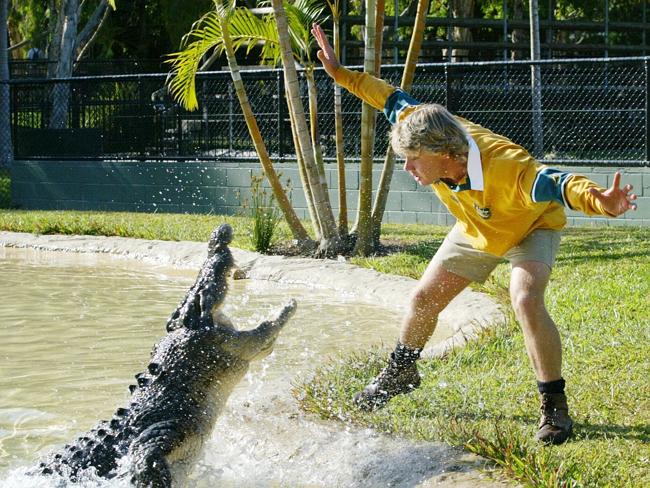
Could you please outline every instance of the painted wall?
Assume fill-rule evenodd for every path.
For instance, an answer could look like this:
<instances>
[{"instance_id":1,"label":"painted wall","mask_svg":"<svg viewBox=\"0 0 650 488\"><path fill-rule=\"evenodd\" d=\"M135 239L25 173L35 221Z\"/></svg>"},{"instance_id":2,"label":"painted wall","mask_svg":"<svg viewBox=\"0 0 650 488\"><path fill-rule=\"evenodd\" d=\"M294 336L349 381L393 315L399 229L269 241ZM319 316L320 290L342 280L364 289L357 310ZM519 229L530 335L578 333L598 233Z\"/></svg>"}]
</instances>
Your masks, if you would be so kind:
<instances>
[{"instance_id":1,"label":"painted wall","mask_svg":"<svg viewBox=\"0 0 650 488\"><path fill-rule=\"evenodd\" d=\"M258 162L179 162L33 161L15 161L12 173L12 194L15 205L27 209L60 209L159 212L238 214L243 211L242 207L251 197L250 183L251 177L262 173ZM454 221L428 187L420 188L406 172L397 169L394 175L383 221L390 222L450 225ZM590 218L576 212L568 211L569 225L601 224L610 225L650 225L650 168L621 168L624 183L631 183L639 197L637 210L617 219ZM300 217L307 217L307 210L296 165L291 163L277 164L283 183L290 182L290 197ZM346 175L349 208L352 219L356 214L359 181L358 165L350 163ZM583 168L568 168L586 176L604 186L609 186L615 168ZM338 185L335 165L328 165L326 171L333 205L338 206ZM381 164L374 174L375 185L379 180Z\"/></svg>"}]
</instances>

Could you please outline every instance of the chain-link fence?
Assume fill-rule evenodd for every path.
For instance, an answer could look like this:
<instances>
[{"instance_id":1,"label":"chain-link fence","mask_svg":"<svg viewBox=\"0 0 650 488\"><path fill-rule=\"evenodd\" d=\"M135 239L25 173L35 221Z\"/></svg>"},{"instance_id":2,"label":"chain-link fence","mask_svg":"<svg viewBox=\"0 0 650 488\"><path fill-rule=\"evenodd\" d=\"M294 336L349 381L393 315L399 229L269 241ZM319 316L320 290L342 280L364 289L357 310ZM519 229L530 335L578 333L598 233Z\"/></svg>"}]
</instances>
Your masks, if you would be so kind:
<instances>
[{"instance_id":1,"label":"chain-link fence","mask_svg":"<svg viewBox=\"0 0 650 488\"><path fill-rule=\"evenodd\" d=\"M541 92L536 94L531 89L531 62L450 63L419 65L411 94L421 101L444 104L453 112L508 137L527 148L540 160L551 164L648 166L650 158L650 108L649 57L638 58L551 60L536 63L541 81ZM199 109L191 113L183 109L167 94L164 74L105 77L80 77L67 80L15 80L11 82L12 125L15 158L179 160L212 159L248 159L256 157L228 72L199 74L196 84ZM290 160L295 157L281 70L242 71L249 99L269 152L274 160ZM332 160L335 156L333 85L325 73L317 71L319 135L325 157ZM360 156L361 103L343 89L343 117L346 159L353 161ZM375 157L381 161L387 148L389 123L381 115L377 120ZM382 67L382 77L397 85L404 66ZM306 81L301 84L305 111L308 107Z\"/></svg>"}]
</instances>

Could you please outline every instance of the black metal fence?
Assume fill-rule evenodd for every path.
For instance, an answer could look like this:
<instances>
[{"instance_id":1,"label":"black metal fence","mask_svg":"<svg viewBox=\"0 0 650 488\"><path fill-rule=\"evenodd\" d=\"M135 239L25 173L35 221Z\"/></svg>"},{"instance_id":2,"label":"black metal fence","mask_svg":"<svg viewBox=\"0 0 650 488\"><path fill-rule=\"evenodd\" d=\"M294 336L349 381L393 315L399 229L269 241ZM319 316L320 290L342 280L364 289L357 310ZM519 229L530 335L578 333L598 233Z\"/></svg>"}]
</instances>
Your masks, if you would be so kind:
<instances>
[{"instance_id":1,"label":"black metal fence","mask_svg":"<svg viewBox=\"0 0 650 488\"><path fill-rule=\"evenodd\" d=\"M144 73L158 73L168 68L165 64L164 60L154 59L121 59L99 60L88 59L75 63L73 69L73 76L94 76L117 75ZM11 59L9 65L10 79L22 79L45 78L48 76L48 70L56 65L56 63L43 59L32 60L26 59Z\"/></svg>"},{"instance_id":2,"label":"black metal fence","mask_svg":"<svg viewBox=\"0 0 650 488\"><path fill-rule=\"evenodd\" d=\"M528 148L540 160L551 164L648 166L650 161L650 57L631 58L560 60L512 62L425 64L418 67L411 93L419 100L444 104L453 112L491 129ZM15 158L178 160L255 158L255 152L228 72L199 74L196 85L200 109L193 112L184 111L166 92L164 74L99 77L79 77L63 80L15 80L11 82L12 123ZM295 157L284 93L282 72L278 70L242 71L242 76L259 126L270 153L275 160L290 160ZM316 71L320 139L326 159L335 157L333 85L325 73ZM361 102L343 90L343 112L346 156L348 160L359 159ZM382 159L387 147L388 124L383 116L378 116L375 157ZM541 110L533 111L532 65L538 66L541 79ZM382 77L397 85L403 70L402 66L382 67ZM307 86L302 83L304 102L307 108Z\"/></svg>"}]
</instances>

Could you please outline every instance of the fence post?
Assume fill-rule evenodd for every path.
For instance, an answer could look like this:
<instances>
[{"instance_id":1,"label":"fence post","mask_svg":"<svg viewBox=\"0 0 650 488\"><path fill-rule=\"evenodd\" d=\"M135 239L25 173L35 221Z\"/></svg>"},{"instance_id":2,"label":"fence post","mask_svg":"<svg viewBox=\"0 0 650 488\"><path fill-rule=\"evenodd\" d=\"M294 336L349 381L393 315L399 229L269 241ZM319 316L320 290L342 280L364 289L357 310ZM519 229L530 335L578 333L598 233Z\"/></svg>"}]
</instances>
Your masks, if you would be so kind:
<instances>
[{"instance_id":1,"label":"fence post","mask_svg":"<svg viewBox=\"0 0 650 488\"><path fill-rule=\"evenodd\" d=\"M445 106L450 112L454 111L453 103L453 99L451 95L452 86L451 85L451 76L449 72L450 68L448 64L445 64Z\"/></svg>"},{"instance_id":2,"label":"fence post","mask_svg":"<svg viewBox=\"0 0 650 488\"><path fill-rule=\"evenodd\" d=\"M453 81L452 66L448 63L446 63L444 68L445 80L445 87L446 85L445 94L445 106L450 112L454 113L456 109L455 106L455 100L453 94L454 87L453 86L454 82Z\"/></svg>"},{"instance_id":3,"label":"fence post","mask_svg":"<svg viewBox=\"0 0 650 488\"><path fill-rule=\"evenodd\" d=\"M233 83L230 79L227 86L228 88L228 124L229 132L228 157L234 157L233 150L234 128L233 126L234 120L234 94Z\"/></svg>"},{"instance_id":4,"label":"fence post","mask_svg":"<svg viewBox=\"0 0 650 488\"><path fill-rule=\"evenodd\" d=\"M144 107L143 94L142 81L140 75L137 78L137 98L138 96L137 113L134 118L136 122L135 132L139 139L138 149L140 161L145 159L145 152L144 148L142 118L143 120L143 105Z\"/></svg>"},{"instance_id":5,"label":"fence post","mask_svg":"<svg viewBox=\"0 0 650 488\"><path fill-rule=\"evenodd\" d=\"M544 157L543 150L544 145L543 138L543 123L542 100L541 67L533 62L531 65L531 84L532 106L533 145L534 156L539 159Z\"/></svg>"},{"instance_id":6,"label":"fence post","mask_svg":"<svg viewBox=\"0 0 650 488\"><path fill-rule=\"evenodd\" d=\"M281 161L284 157L284 126L283 122L284 118L283 102L284 98L284 77L282 72L278 70L277 75L277 97L278 109L277 122L278 128L277 132L278 136L278 157Z\"/></svg>"},{"instance_id":7,"label":"fence post","mask_svg":"<svg viewBox=\"0 0 650 488\"><path fill-rule=\"evenodd\" d=\"M648 61L647 59L643 62L645 70L645 158L646 164L650 163L650 68L648 65Z\"/></svg>"},{"instance_id":8,"label":"fence post","mask_svg":"<svg viewBox=\"0 0 650 488\"><path fill-rule=\"evenodd\" d=\"M644 59L645 83L645 156L646 164L650 164L650 68L648 59Z\"/></svg>"}]
</instances>

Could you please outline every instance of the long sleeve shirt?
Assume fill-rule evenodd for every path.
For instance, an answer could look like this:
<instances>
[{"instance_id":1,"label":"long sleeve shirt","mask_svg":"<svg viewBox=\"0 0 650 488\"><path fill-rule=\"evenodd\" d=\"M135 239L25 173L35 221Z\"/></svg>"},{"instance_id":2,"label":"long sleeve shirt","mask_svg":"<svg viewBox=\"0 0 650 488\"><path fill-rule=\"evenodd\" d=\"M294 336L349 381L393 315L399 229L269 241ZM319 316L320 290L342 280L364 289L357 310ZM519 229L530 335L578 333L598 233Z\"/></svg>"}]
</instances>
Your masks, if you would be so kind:
<instances>
[{"instance_id":1,"label":"long sleeve shirt","mask_svg":"<svg viewBox=\"0 0 650 488\"><path fill-rule=\"evenodd\" d=\"M611 216L588 190L592 187L602 189L587 178L540 164L523 148L510 140L464 118L456 117L466 132L469 147L467 176L456 185L438 181L431 185L437 196L457 220L457 224L474 248L499 256L503 255L535 229L562 229L566 224L565 207L577 210L589 215L600 215ZM401 121L422 104L403 91L382 80L365 73L353 71L340 67L335 74L335 81L368 104L383 111L391 124Z\"/></svg>"}]
</instances>

